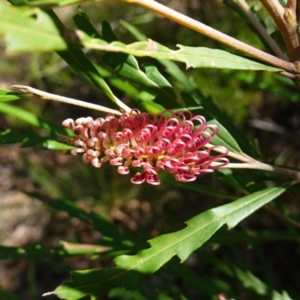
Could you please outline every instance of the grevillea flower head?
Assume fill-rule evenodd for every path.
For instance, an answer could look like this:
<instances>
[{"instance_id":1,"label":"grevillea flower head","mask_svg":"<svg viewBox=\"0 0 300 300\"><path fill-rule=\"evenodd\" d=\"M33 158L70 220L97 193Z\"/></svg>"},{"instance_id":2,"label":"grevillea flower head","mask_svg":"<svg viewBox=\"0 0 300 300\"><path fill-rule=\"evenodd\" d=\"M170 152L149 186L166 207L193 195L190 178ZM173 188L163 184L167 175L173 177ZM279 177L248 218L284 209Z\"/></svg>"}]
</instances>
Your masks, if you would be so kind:
<instances>
[{"instance_id":1,"label":"grevillea flower head","mask_svg":"<svg viewBox=\"0 0 300 300\"><path fill-rule=\"evenodd\" d=\"M145 182L155 185L161 184L157 173L163 170L175 175L176 180L184 182L194 181L198 175L211 172L229 163L226 157L226 149L220 154L213 156L211 153L217 146L207 148L206 146L218 130L217 126L208 124L203 116L193 116L190 111L179 112L165 111L159 114L141 113L137 110L132 110L131 113L124 113L120 116L109 114L104 118L94 119L90 117L75 119L68 119L63 122L64 127L71 128L74 133L75 138L60 137L60 141L66 142L76 147L70 151L72 155L83 154L82 159L84 163L90 164L99 169L105 162L109 161L111 165L117 166L118 174L128 174L131 166L140 168L141 172L136 173L131 179L131 183L138 184Z\"/></svg>"}]
</instances>

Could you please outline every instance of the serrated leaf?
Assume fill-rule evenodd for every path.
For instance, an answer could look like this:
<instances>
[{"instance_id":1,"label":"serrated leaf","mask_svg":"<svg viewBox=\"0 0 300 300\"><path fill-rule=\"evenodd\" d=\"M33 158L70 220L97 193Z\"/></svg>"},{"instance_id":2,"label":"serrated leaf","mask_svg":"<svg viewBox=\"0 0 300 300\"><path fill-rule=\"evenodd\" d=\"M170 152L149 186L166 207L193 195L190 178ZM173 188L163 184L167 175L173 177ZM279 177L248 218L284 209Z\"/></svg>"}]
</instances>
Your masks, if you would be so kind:
<instances>
[{"instance_id":1,"label":"serrated leaf","mask_svg":"<svg viewBox=\"0 0 300 300\"><path fill-rule=\"evenodd\" d=\"M0 3L0 13L1 17L0 22L0 34L4 35L6 39L7 45L9 51L40 51L59 50L67 48L67 44L52 20L45 12L37 8L33 10L21 10L17 8Z\"/></svg>"},{"instance_id":2,"label":"serrated leaf","mask_svg":"<svg viewBox=\"0 0 300 300\"><path fill-rule=\"evenodd\" d=\"M73 300L89 295L93 297L97 297L116 286L124 286L127 290L135 287L144 277L153 273L169 261L172 257L176 255L183 261L194 251L200 247L221 227L226 224L230 228L236 226L237 224L262 206L276 198L287 189L284 187L271 187L264 190L260 191L239 199L234 202L209 210L187 221L187 227L179 231L173 233L162 235L149 241L151 247L132 256L126 255L121 255L115 259L116 268L108 268L100 270L89 270L72 272L72 282L66 282L57 288L53 293L64 299Z\"/></svg>"},{"instance_id":3,"label":"serrated leaf","mask_svg":"<svg viewBox=\"0 0 300 300\"><path fill-rule=\"evenodd\" d=\"M187 68L193 67L194 68L217 68L224 69L247 70L261 70L273 72L278 72L283 70L277 68L265 65L222 50L202 47L191 47L180 45L178 44L179 50L172 50L152 40L148 40L147 42L137 42L127 45L120 42L113 42L105 45L101 39L92 39L86 35L82 39L82 43L85 48L99 50L109 52L118 52L130 54L140 57L151 57L156 59L171 60L181 62L186 64Z\"/></svg>"}]
</instances>

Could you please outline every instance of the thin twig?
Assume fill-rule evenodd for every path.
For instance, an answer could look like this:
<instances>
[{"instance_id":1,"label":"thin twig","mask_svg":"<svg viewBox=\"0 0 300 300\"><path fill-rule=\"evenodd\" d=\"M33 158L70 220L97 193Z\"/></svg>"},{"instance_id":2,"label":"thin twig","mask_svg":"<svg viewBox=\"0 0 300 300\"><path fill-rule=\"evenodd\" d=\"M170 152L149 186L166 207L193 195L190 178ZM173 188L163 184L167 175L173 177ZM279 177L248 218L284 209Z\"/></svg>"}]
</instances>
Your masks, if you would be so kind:
<instances>
[{"instance_id":1,"label":"thin twig","mask_svg":"<svg viewBox=\"0 0 300 300\"><path fill-rule=\"evenodd\" d=\"M272 172L288 176L288 177L296 179L298 181L300 181L300 172L280 167L269 165L256 161L252 163L230 163L223 167L221 168L227 168L234 169L232 168L239 169L252 169L261 170L265 171Z\"/></svg>"},{"instance_id":2,"label":"thin twig","mask_svg":"<svg viewBox=\"0 0 300 300\"><path fill-rule=\"evenodd\" d=\"M215 145L208 143L204 146L209 149L209 148L213 148L214 151L217 152L224 154L239 161L241 161L245 163L250 163L255 162L255 160L249 156L242 152L243 153L238 153L227 150L225 147L216 147Z\"/></svg>"},{"instance_id":3,"label":"thin twig","mask_svg":"<svg viewBox=\"0 0 300 300\"><path fill-rule=\"evenodd\" d=\"M265 205L264 208L265 210L274 215L280 219L281 219L291 224L297 228L300 229L300 224L296 221L285 215L281 212L269 205Z\"/></svg>"},{"instance_id":4,"label":"thin twig","mask_svg":"<svg viewBox=\"0 0 300 300\"><path fill-rule=\"evenodd\" d=\"M120 111L112 109L102 106L96 104L90 103L75 99L61 96L49 93L33 88L29 86L17 85L13 85L12 88L16 89L24 93L33 95L38 97L42 99L56 101L65 103L82 107L95 110L114 114L119 115L123 114Z\"/></svg>"},{"instance_id":5,"label":"thin twig","mask_svg":"<svg viewBox=\"0 0 300 300\"><path fill-rule=\"evenodd\" d=\"M286 56L279 47L278 45L273 39L267 32L265 28L253 13L248 4L245 0L233 0L231 1L235 2L244 13L251 22L256 29L268 44L274 52L278 57L284 60L288 60Z\"/></svg>"},{"instance_id":6,"label":"thin twig","mask_svg":"<svg viewBox=\"0 0 300 300\"><path fill-rule=\"evenodd\" d=\"M269 64L287 71L291 73L298 73L298 71L294 64L274 56L267 53L231 37L225 34L189 17L176 11L161 4L155 1L151 0L121 0L125 2L136 4L142 6L182 25L198 32L226 45L244 53L261 61L267 62Z\"/></svg>"},{"instance_id":7,"label":"thin twig","mask_svg":"<svg viewBox=\"0 0 300 300\"><path fill-rule=\"evenodd\" d=\"M237 153L230 151L223 147L217 147L213 145L208 143L205 147L209 149L210 148L214 148L211 150L224 154L228 157L230 157L236 160L243 162L244 163L230 163L220 168L241 169L253 169L266 171L270 172L274 172L280 174L285 175L291 178L296 179L299 183L300 179L300 172L288 169L282 167L274 166L260 162L256 160L244 153Z\"/></svg>"}]
</instances>

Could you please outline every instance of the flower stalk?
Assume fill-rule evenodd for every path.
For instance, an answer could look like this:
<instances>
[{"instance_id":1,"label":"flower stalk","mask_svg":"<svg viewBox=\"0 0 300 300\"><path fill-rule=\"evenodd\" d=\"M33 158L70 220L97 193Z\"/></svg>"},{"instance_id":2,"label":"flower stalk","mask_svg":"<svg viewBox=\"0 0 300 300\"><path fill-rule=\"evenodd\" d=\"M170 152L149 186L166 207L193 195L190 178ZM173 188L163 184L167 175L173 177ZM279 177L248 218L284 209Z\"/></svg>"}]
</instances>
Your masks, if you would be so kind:
<instances>
[{"instance_id":1,"label":"flower stalk","mask_svg":"<svg viewBox=\"0 0 300 300\"><path fill-rule=\"evenodd\" d=\"M284 175L297 180L298 181L300 181L300 172L281 167L266 164L256 160L249 156L244 153L237 153L230 151L226 150L226 156L242 162L243 163L228 163L226 166L222 166L222 168L239 169L253 169L276 173ZM221 148L215 148L215 151L225 154ZM212 145L207 143L206 147L215 147Z\"/></svg>"}]
</instances>

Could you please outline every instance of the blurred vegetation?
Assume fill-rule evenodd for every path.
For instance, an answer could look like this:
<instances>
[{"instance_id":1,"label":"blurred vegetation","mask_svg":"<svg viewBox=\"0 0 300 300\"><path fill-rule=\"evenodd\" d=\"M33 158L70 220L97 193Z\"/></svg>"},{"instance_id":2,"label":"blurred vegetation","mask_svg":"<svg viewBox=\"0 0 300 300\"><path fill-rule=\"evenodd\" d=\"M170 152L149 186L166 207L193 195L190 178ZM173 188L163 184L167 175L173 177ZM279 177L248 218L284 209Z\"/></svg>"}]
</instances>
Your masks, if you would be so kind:
<instances>
[{"instance_id":1,"label":"blurred vegetation","mask_svg":"<svg viewBox=\"0 0 300 300\"><path fill-rule=\"evenodd\" d=\"M244 195L237 187L233 177L223 175L222 171L200 177L193 185L177 184L166 175L161 186L131 185L128 176L118 176L116 169L107 164L98 169L82 164L80 159L36 145L27 145L18 144L0 145L0 221L0 242L3 246L29 249L25 256L0 261L0 299L40 299L43 292L53 290L67 278L71 270L108 267L112 265L112 258L123 253L134 253L138 250L148 248L147 239L185 228L185 221L204 211L230 202ZM174 258L160 270L143 282L138 289L125 293L115 287L108 296L99 299L240 299L300 299L298 268L300 263L299 252L299 229L288 222L283 216L290 217L299 222L299 188L293 187L269 206L259 210L230 231L223 228L203 247L190 256L184 264L178 264L178 258ZM299 168L300 157L299 153L299 90L291 80L275 73L210 69L186 69L182 63L177 65L192 79L206 97L211 97L218 108L228 116L234 127L244 131L248 139L268 161ZM9 89L12 84L29 85L52 93L112 107L112 103L94 87L90 85L77 74L55 53L42 53L10 54L5 51L5 42L2 38L0 46L0 89ZM101 30L101 20L109 22L118 38L126 44L137 40L124 26L123 20L133 25L146 36L172 49L178 44L230 50L224 46L142 8L115 1L101 1L80 4L97 29ZM221 1L186 1L170 0L161 2L202 22L263 50L265 46L247 26L245 20ZM106 252L81 255L61 254L57 249L65 249L60 242L97 245L102 239L101 231L95 229L93 221L82 215L71 215L68 211L51 207L51 199L64 199L86 212L97 214L103 218L101 227L106 222L118 225L119 232L132 233L140 242L133 246L124 244L116 253L111 249ZM85 116L97 117L100 113L82 108L30 98L17 101L12 104L59 126L64 119ZM42 128L36 128L8 114L1 113L0 128L2 132L8 128L23 135L37 134L42 137L48 132ZM124 91L114 86L115 76L108 78L114 93L128 106L142 108L141 102L130 98ZM73 28L72 16L76 13L77 5L54 9L66 25ZM283 131L275 132L253 127L252 119L273 120ZM181 88L181 84L169 75L163 66L148 58L140 58L139 64L150 61L156 65L173 86ZM257 13L263 18L270 29L274 28L261 6L257 3ZM253 184L260 184L266 177L259 172L252 172ZM99 52L87 50L87 56L96 61L100 59ZM232 170L233 174L242 181L247 171ZM224 195L225 197L205 193L205 187ZM43 196L31 197L33 192ZM285 297L283 291L287 291L289 296ZM54 295L47 299L58 299Z\"/></svg>"}]
</instances>

